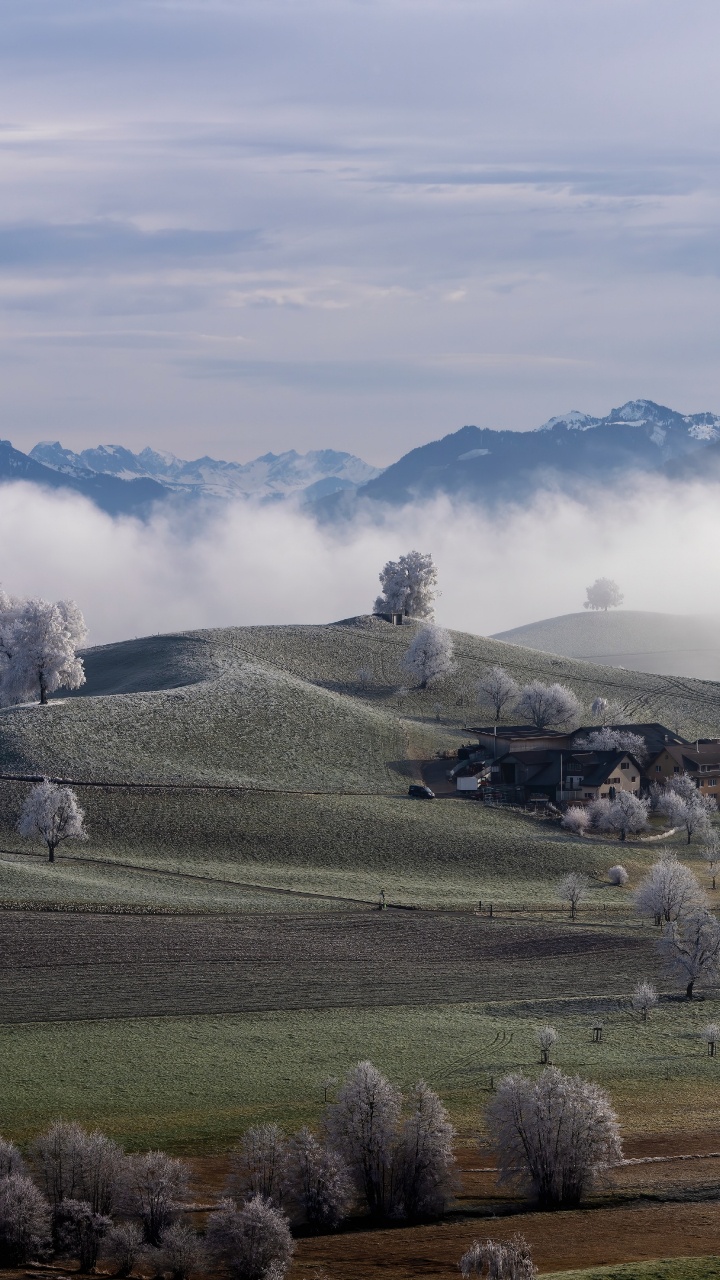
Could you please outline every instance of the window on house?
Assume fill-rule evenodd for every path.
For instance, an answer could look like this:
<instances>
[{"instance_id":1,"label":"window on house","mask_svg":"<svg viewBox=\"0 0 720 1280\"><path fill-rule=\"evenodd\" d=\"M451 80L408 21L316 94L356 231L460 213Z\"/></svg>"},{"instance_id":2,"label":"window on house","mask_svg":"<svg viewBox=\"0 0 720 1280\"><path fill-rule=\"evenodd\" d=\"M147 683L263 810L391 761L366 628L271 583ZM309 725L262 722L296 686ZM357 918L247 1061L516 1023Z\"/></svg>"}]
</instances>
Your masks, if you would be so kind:
<instances>
[{"instance_id":1,"label":"window on house","mask_svg":"<svg viewBox=\"0 0 720 1280\"><path fill-rule=\"evenodd\" d=\"M585 792L584 794L584 798L587 799L592 799L592 792Z\"/></svg>"},{"instance_id":2,"label":"window on house","mask_svg":"<svg viewBox=\"0 0 720 1280\"><path fill-rule=\"evenodd\" d=\"M710 780L709 778L709 786L713 787L717 785L717 781L715 778L711 778Z\"/></svg>"},{"instance_id":3,"label":"window on house","mask_svg":"<svg viewBox=\"0 0 720 1280\"><path fill-rule=\"evenodd\" d=\"M658 772L662 772L661 765L656 765L655 767L655 771Z\"/></svg>"},{"instance_id":4,"label":"window on house","mask_svg":"<svg viewBox=\"0 0 720 1280\"><path fill-rule=\"evenodd\" d=\"M680 769L679 766L675 766L674 769L674 773L676 774L680 773Z\"/></svg>"},{"instance_id":5,"label":"window on house","mask_svg":"<svg viewBox=\"0 0 720 1280\"><path fill-rule=\"evenodd\" d=\"M621 769L625 770L630 768L629 762L625 762L621 764Z\"/></svg>"},{"instance_id":6,"label":"window on house","mask_svg":"<svg viewBox=\"0 0 720 1280\"><path fill-rule=\"evenodd\" d=\"M632 775L631 778L631 782L635 782L637 779L636 780L636 775Z\"/></svg>"}]
</instances>

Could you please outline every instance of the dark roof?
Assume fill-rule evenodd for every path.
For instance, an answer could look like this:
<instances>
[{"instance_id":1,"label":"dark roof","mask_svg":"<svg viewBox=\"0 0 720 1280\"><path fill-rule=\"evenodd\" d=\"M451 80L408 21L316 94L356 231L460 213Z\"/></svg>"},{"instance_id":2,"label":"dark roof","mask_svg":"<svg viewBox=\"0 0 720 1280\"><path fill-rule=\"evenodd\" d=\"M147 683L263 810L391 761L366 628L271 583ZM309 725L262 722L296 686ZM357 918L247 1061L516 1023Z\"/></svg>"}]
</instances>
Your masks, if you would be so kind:
<instances>
[{"instance_id":1,"label":"dark roof","mask_svg":"<svg viewBox=\"0 0 720 1280\"><path fill-rule=\"evenodd\" d=\"M525 738L548 737L568 737L567 733L549 728L541 730L532 725L525 724L518 726L511 726L503 725L479 727L468 727L463 731L475 734L486 734L494 736L497 727L497 737L504 738L514 737L520 739Z\"/></svg>"},{"instance_id":2,"label":"dark roof","mask_svg":"<svg viewBox=\"0 0 720 1280\"><path fill-rule=\"evenodd\" d=\"M641 775L641 767L633 754L620 749L608 751L563 751L549 749L517 753L507 752L495 762L498 766L504 763L516 763L528 770L523 778L517 780L525 785L542 786L559 785L561 773L564 778L575 775L581 777L583 785L595 787L603 784L626 757Z\"/></svg>"}]
</instances>

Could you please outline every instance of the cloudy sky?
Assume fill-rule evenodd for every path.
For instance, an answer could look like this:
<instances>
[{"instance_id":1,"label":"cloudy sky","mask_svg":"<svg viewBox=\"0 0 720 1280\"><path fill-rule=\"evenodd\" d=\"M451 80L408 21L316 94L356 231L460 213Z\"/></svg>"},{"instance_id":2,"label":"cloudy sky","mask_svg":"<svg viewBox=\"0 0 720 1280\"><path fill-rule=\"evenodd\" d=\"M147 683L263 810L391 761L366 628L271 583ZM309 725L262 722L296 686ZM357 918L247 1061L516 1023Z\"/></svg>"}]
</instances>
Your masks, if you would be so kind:
<instances>
[{"instance_id":1,"label":"cloudy sky","mask_svg":"<svg viewBox=\"0 0 720 1280\"><path fill-rule=\"evenodd\" d=\"M648 397L686 411L720 410L720 179L718 175L720 8L707 0L251 0L0 0L0 138L3 178L0 218L0 434L24 449L47 437L76 448L108 441L244 460L269 450L345 447L378 464L467 423L524 429L573 407L600 414L633 397Z\"/></svg>"}]
</instances>

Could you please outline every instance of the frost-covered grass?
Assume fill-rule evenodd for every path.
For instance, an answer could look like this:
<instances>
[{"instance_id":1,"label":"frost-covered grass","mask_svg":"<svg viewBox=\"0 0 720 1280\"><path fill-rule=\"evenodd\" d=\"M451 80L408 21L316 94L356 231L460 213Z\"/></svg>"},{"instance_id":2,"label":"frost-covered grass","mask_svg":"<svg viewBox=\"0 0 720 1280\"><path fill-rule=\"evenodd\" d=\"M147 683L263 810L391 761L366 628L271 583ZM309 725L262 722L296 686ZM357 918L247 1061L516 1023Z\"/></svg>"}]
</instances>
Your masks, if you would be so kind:
<instances>
[{"instance_id":1,"label":"frost-covered grass","mask_svg":"<svg viewBox=\"0 0 720 1280\"><path fill-rule=\"evenodd\" d=\"M707 1256L696 1258L661 1259L644 1262L634 1262L586 1269L557 1272L542 1272L542 1280L718 1280L720 1276L720 1256Z\"/></svg>"},{"instance_id":2,"label":"frost-covered grass","mask_svg":"<svg viewBox=\"0 0 720 1280\"><path fill-rule=\"evenodd\" d=\"M248 1124L272 1118L289 1127L318 1122L322 1108L321 1080L327 1075L340 1075L366 1056L405 1087L421 1076L441 1093L463 1135L470 1137L481 1128L491 1078L512 1068L539 1071L533 1034L538 1021L551 1019L560 1034L554 1057L559 1066L600 1082L610 1090L626 1134L662 1131L682 1135L704 1132L715 1111L720 1078L720 1059L709 1059L696 1031L718 1012L716 1000L696 1006L663 1004L646 1028L620 1010L601 1009L606 1023L603 1044L592 1044L593 1006L576 1009L571 1002L513 1007L511 1000L506 1007L475 1002L427 1006L303 1009L218 1016L130 1018L1 1026L0 1030L3 1088L0 1098L0 1131L23 1139L59 1113L95 1124L140 1147L157 1143L178 1150L225 1149Z\"/></svg>"}]
</instances>

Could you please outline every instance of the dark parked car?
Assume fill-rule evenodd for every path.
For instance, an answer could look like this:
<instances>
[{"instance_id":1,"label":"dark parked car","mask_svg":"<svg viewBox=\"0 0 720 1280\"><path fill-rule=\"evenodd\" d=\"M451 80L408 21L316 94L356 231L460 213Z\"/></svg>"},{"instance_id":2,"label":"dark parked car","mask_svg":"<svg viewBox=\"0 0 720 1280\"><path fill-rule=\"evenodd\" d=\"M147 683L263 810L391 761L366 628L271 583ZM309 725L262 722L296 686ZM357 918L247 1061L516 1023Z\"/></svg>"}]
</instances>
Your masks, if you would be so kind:
<instances>
[{"instance_id":1,"label":"dark parked car","mask_svg":"<svg viewBox=\"0 0 720 1280\"><path fill-rule=\"evenodd\" d=\"M435 797L434 793L428 786L420 784L414 784L409 787L408 794L410 798L425 799L434 799Z\"/></svg>"}]
</instances>

